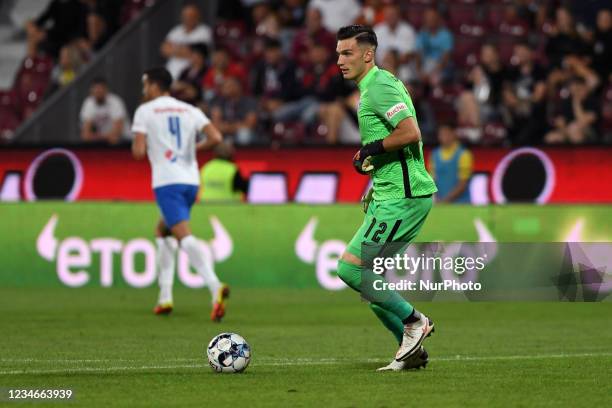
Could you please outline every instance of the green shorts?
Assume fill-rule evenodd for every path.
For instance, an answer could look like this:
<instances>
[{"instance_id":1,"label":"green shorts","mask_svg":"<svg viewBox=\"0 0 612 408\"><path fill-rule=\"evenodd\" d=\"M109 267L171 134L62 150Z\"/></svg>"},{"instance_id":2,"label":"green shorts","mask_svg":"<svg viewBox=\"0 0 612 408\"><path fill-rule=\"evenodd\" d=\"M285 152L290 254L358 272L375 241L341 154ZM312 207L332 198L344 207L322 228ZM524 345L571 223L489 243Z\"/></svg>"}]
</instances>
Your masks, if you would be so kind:
<instances>
[{"instance_id":1,"label":"green shorts","mask_svg":"<svg viewBox=\"0 0 612 408\"><path fill-rule=\"evenodd\" d=\"M347 251L352 254L362 259L362 245L375 246L381 246L389 242L408 243L414 239L422 227L427 216L433 205L433 200L431 196L419 198L405 198L380 201L371 200L364 220L359 229L348 244Z\"/></svg>"}]
</instances>

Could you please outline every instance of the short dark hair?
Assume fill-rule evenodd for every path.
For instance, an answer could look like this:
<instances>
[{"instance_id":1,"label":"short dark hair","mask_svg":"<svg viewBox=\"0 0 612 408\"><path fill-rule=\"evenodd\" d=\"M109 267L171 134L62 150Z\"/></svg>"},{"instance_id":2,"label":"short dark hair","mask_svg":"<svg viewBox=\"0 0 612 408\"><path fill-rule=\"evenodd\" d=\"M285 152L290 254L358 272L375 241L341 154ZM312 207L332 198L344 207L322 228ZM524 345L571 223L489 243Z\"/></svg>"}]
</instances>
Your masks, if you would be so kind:
<instances>
[{"instance_id":1,"label":"short dark hair","mask_svg":"<svg viewBox=\"0 0 612 408\"><path fill-rule=\"evenodd\" d=\"M337 33L337 40L342 40L346 39L355 38L358 44L367 44L372 46L376 48L378 44L377 37L372 27L364 25L348 25L340 28Z\"/></svg>"},{"instance_id":2,"label":"short dark hair","mask_svg":"<svg viewBox=\"0 0 612 408\"><path fill-rule=\"evenodd\" d=\"M206 59L207 58L209 53L207 45L204 43L194 43L189 46L191 52L193 52L197 53L201 55Z\"/></svg>"},{"instance_id":3,"label":"short dark hair","mask_svg":"<svg viewBox=\"0 0 612 408\"><path fill-rule=\"evenodd\" d=\"M282 46L281 42L277 38L271 37L266 37L264 41L264 48L267 49L280 49Z\"/></svg>"},{"instance_id":4,"label":"short dark hair","mask_svg":"<svg viewBox=\"0 0 612 408\"><path fill-rule=\"evenodd\" d=\"M451 118L448 118L448 119L441 121L438 125L438 130L443 128L447 128L453 131L455 131L455 129L457 126L457 124L455 120Z\"/></svg>"},{"instance_id":5,"label":"short dark hair","mask_svg":"<svg viewBox=\"0 0 612 408\"><path fill-rule=\"evenodd\" d=\"M157 67L146 70L144 73L148 82L157 84L159 88L163 92L168 91L170 88L173 80L171 75L167 69L163 67Z\"/></svg>"},{"instance_id":6,"label":"short dark hair","mask_svg":"<svg viewBox=\"0 0 612 408\"><path fill-rule=\"evenodd\" d=\"M97 76L93 78L90 84L92 86L97 85L101 85L108 86L108 83L105 77L99 76Z\"/></svg>"}]
</instances>

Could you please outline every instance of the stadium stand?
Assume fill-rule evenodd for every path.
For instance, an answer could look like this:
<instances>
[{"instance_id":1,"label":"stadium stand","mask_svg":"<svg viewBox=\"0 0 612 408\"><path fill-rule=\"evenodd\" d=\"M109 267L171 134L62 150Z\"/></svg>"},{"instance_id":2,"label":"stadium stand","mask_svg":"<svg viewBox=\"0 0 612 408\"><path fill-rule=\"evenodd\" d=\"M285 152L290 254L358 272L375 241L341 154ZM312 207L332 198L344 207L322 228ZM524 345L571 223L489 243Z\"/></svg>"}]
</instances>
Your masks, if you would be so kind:
<instances>
[{"instance_id":1,"label":"stadium stand","mask_svg":"<svg viewBox=\"0 0 612 408\"><path fill-rule=\"evenodd\" d=\"M464 141L474 144L544 144L544 134L555 126L555 114L563 100L568 98L570 83L575 76L586 78L590 98L598 101L594 131L583 143L607 143L612 139L611 50L612 17L609 5L602 1L580 3L554 0L414 0L398 1L360 1L362 9L355 21L378 23L384 21L384 8L392 2L399 6L403 22L411 25L415 32L422 32L429 9L436 9L441 17L440 30L449 29L452 37L452 49L448 56L450 63L440 66L428 66L421 57L419 49L397 61L395 72L418 97L417 113L423 122L425 141L435 140L436 123L452 119L459 123L459 135L471 135ZM245 95L258 97L257 137L250 139L262 143L342 143L343 137L325 137L325 121L319 113L315 125L302 123L293 117L282 120L269 113L307 96L310 91L301 85L301 78L309 75L308 52L315 42L329 46L330 63L334 62L334 34L321 26L321 15L312 9L319 3L306 0L277 0L256 2L240 1L218 2L217 15L205 22L212 28L214 44L209 44L204 73L190 72L190 82L201 84L199 106L210 114L210 103L219 93L218 81L227 76L236 76L243 85ZM40 50L24 59L11 89L2 90L2 117L0 128L4 135L15 130L19 122L27 119L45 97L56 58L52 52ZM480 98L492 82L503 84L500 98L493 107L494 112L471 112L482 120L465 123L465 115L459 114L458 96L473 90L472 72L478 66L483 74ZM97 1L84 1L88 8L86 15L93 13L104 16L106 26L112 31L137 17L143 8L151 4L151 0ZM280 63L290 65L296 86L291 87L291 97L271 107L261 93L261 88L270 92L287 87L277 74L284 70L263 64L266 45L277 40L283 53ZM493 78L481 58L483 45L493 45L504 67L503 73ZM339 94L336 100L355 124L357 92ZM516 124L516 119L535 115L544 115L541 126L531 132L523 132ZM530 99L534 91L533 75L524 73L532 66L537 68L538 77L545 86L544 97L536 101ZM89 28L74 44L90 60L92 51L81 45L88 42ZM533 55L533 62L521 63L520 46L528 46ZM229 61L219 61L218 49L224 49ZM127 106L132 113L136 106Z\"/></svg>"}]
</instances>

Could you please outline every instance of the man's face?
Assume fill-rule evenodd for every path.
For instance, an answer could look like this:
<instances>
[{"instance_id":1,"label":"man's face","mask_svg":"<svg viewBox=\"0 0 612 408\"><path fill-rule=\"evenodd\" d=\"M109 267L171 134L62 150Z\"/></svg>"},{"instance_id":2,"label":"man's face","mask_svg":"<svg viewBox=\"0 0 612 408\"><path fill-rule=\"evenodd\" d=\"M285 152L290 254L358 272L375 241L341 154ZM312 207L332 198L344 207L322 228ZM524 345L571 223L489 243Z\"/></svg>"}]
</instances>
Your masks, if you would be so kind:
<instances>
[{"instance_id":1,"label":"man's face","mask_svg":"<svg viewBox=\"0 0 612 408\"><path fill-rule=\"evenodd\" d=\"M276 47L270 47L265 49L264 54L265 59L267 63L271 65L275 65L279 63L281 61L282 57L282 51L280 48Z\"/></svg>"},{"instance_id":2,"label":"man's face","mask_svg":"<svg viewBox=\"0 0 612 408\"><path fill-rule=\"evenodd\" d=\"M309 32L316 32L321 28L322 24L322 19L321 12L315 8L311 8L307 10L305 19L305 23L306 27Z\"/></svg>"},{"instance_id":3,"label":"man's face","mask_svg":"<svg viewBox=\"0 0 612 408\"><path fill-rule=\"evenodd\" d=\"M198 9L194 6L186 6L182 11L181 18L183 26L189 30L194 29L199 23L200 18Z\"/></svg>"},{"instance_id":4,"label":"man's face","mask_svg":"<svg viewBox=\"0 0 612 408\"><path fill-rule=\"evenodd\" d=\"M310 61L316 65L321 64L325 64L328 60L328 50L323 46L319 44L314 44L309 51Z\"/></svg>"},{"instance_id":5,"label":"man's face","mask_svg":"<svg viewBox=\"0 0 612 408\"><path fill-rule=\"evenodd\" d=\"M147 80L146 76L144 76L142 82L143 86L142 90L142 94L145 100L147 100L147 101L152 99L151 92L152 84Z\"/></svg>"},{"instance_id":6,"label":"man's face","mask_svg":"<svg viewBox=\"0 0 612 408\"><path fill-rule=\"evenodd\" d=\"M494 64L499 61L499 56L496 49L493 46L489 45L484 45L481 49L480 60L481 58L482 63L486 65L490 65Z\"/></svg>"},{"instance_id":7,"label":"man's face","mask_svg":"<svg viewBox=\"0 0 612 408\"><path fill-rule=\"evenodd\" d=\"M424 18L424 25L427 29L432 30L433 30L437 29L438 25L438 16L436 11L431 9L427 9L425 13Z\"/></svg>"},{"instance_id":8,"label":"man's face","mask_svg":"<svg viewBox=\"0 0 612 408\"><path fill-rule=\"evenodd\" d=\"M224 69L227 67L229 59L228 56L224 50L220 49L215 52L212 57L212 65L216 68L220 69Z\"/></svg>"},{"instance_id":9,"label":"man's face","mask_svg":"<svg viewBox=\"0 0 612 408\"><path fill-rule=\"evenodd\" d=\"M97 103L100 104L104 103L105 100L107 95L107 86L104 84L94 84L91 88L91 94L94 98Z\"/></svg>"},{"instance_id":10,"label":"man's face","mask_svg":"<svg viewBox=\"0 0 612 408\"><path fill-rule=\"evenodd\" d=\"M354 80L359 79L366 69L366 61L373 59L373 52L372 48L359 46L355 38L351 38L338 41L336 51L338 55L338 59L337 64L341 71L342 75L345 79Z\"/></svg>"},{"instance_id":11,"label":"man's face","mask_svg":"<svg viewBox=\"0 0 612 408\"><path fill-rule=\"evenodd\" d=\"M520 44L522 45L517 45L514 50L514 55L517 57L518 61L517 61L519 65L531 63L532 57L531 51L527 46Z\"/></svg>"},{"instance_id":12,"label":"man's face","mask_svg":"<svg viewBox=\"0 0 612 408\"><path fill-rule=\"evenodd\" d=\"M600 31L604 32L610 30L612 27L612 12L609 10L600 10L597 15L597 27Z\"/></svg>"},{"instance_id":13,"label":"man's face","mask_svg":"<svg viewBox=\"0 0 612 408\"><path fill-rule=\"evenodd\" d=\"M229 98L235 98L240 96L241 92L241 86L237 79L229 77L225 80L221 88L221 92L224 97Z\"/></svg>"},{"instance_id":14,"label":"man's face","mask_svg":"<svg viewBox=\"0 0 612 408\"><path fill-rule=\"evenodd\" d=\"M446 126L443 126L439 128L438 133L438 139L441 146L448 146L452 144L455 140L456 139L454 131L450 127Z\"/></svg>"},{"instance_id":15,"label":"man's face","mask_svg":"<svg viewBox=\"0 0 612 408\"><path fill-rule=\"evenodd\" d=\"M384 9L384 19L386 23L393 27L397 25L400 19L399 13L399 9L394 5L387 5Z\"/></svg>"}]
</instances>

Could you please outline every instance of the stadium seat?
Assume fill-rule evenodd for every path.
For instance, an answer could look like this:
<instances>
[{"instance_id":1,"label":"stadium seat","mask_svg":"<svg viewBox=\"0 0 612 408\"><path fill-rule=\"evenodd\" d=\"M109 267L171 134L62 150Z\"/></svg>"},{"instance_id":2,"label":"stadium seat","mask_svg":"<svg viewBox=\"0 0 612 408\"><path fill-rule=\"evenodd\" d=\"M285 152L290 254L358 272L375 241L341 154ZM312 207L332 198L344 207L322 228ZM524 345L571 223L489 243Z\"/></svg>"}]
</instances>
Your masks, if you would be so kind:
<instances>
[{"instance_id":1,"label":"stadium seat","mask_svg":"<svg viewBox=\"0 0 612 408\"><path fill-rule=\"evenodd\" d=\"M215 44L227 50L230 54L232 58L242 60L245 56L248 42L246 36L246 25L241 21L224 21L217 24L214 29Z\"/></svg>"},{"instance_id":2,"label":"stadium seat","mask_svg":"<svg viewBox=\"0 0 612 408\"><path fill-rule=\"evenodd\" d=\"M502 21L499 26L498 30L500 34L505 35L517 37L524 37L528 34L529 28L526 22L519 21L515 22L511 22Z\"/></svg>"},{"instance_id":3,"label":"stadium seat","mask_svg":"<svg viewBox=\"0 0 612 408\"><path fill-rule=\"evenodd\" d=\"M407 21L412 25L415 30L420 29L423 24L424 16L425 12L429 6L429 5L421 3L415 3L404 6L405 11L403 12L404 18Z\"/></svg>"},{"instance_id":4,"label":"stadium seat","mask_svg":"<svg viewBox=\"0 0 612 408\"><path fill-rule=\"evenodd\" d=\"M503 143L506 139L507 135L507 130L503 124L498 122L491 122L485 124L483 130L483 135L480 144L485 145L499 145Z\"/></svg>"},{"instance_id":5,"label":"stadium seat","mask_svg":"<svg viewBox=\"0 0 612 408\"><path fill-rule=\"evenodd\" d=\"M445 122L453 120L456 118L455 102L461 90L459 86L450 84L436 87L432 91L429 100L431 106L437 123Z\"/></svg>"},{"instance_id":6,"label":"stadium seat","mask_svg":"<svg viewBox=\"0 0 612 408\"><path fill-rule=\"evenodd\" d=\"M408 0L405 2L411 5L420 5L431 6L435 5L437 0Z\"/></svg>"},{"instance_id":7,"label":"stadium seat","mask_svg":"<svg viewBox=\"0 0 612 408\"><path fill-rule=\"evenodd\" d=\"M7 142L12 138L14 130L19 126L20 120L16 98L13 91L0 91L0 143Z\"/></svg>"},{"instance_id":8,"label":"stadium seat","mask_svg":"<svg viewBox=\"0 0 612 408\"><path fill-rule=\"evenodd\" d=\"M273 125L272 130L272 140L278 142L285 144L292 144L301 143L305 138L306 132L305 125L300 122L278 122Z\"/></svg>"},{"instance_id":9,"label":"stadium seat","mask_svg":"<svg viewBox=\"0 0 612 408\"><path fill-rule=\"evenodd\" d=\"M519 38L512 36L502 35L498 35L495 41L501 60L505 63L509 63L513 54L514 50L514 46L519 42Z\"/></svg>"},{"instance_id":10,"label":"stadium seat","mask_svg":"<svg viewBox=\"0 0 612 408\"><path fill-rule=\"evenodd\" d=\"M486 13L487 17L487 23L491 28L496 29L502 22L504 17L504 13L506 5L497 2L488 4Z\"/></svg>"},{"instance_id":11,"label":"stadium seat","mask_svg":"<svg viewBox=\"0 0 612 408\"><path fill-rule=\"evenodd\" d=\"M144 8L150 6L154 3L154 0L126 0L123 5L120 15L120 20L122 25L128 23L137 17Z\"/></svg>"},{"instance_id":12,"label":"stadium seat","mask_svg":"<svg viewBox=\"0 0 612 408\"><path fill-rule=\"evenodd\" d=\"M453 31L458 31L462 24L472 24L477 23L478 19L477 7L473 4L457 3L453 3L448 5L448 18L449 24Z\"/></svg>"},{"instance_id":13,"label":"stadium seat","mask_svg":"<svg viewBox=\"0 0 612 408\"><path fill-rule=\"evenodd\" d=\"M478 56L482 40L480 37L476 37L461 35L456 36L453 51L453 61L458 67L463 68L469 67L475 65L478 61Z\"/></svg>"}]
</instances>

